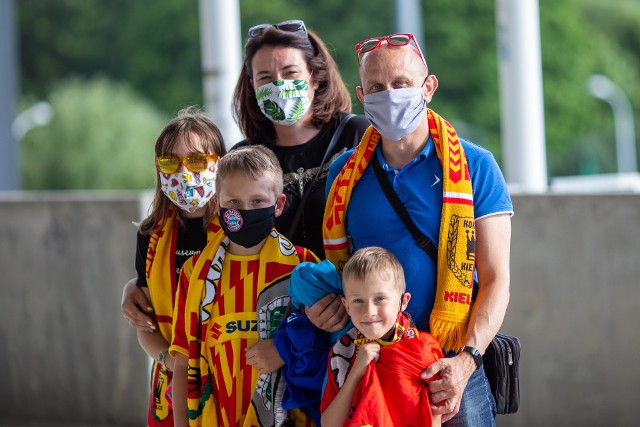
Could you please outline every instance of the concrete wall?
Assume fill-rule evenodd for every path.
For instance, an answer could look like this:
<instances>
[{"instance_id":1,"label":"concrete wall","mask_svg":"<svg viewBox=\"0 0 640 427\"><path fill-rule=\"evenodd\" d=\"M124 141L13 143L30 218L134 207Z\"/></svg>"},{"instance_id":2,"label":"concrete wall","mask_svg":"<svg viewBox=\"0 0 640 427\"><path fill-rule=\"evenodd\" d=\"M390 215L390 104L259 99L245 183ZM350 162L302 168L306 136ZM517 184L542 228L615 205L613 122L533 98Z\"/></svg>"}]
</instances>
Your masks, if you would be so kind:
<instances>
[{"instance_id":1,"label":"concrete wall","mask_svg":"<svg viewBox=\"0 0 640 427\"><path fill-rule=\"evenodd\" d=\"M136 194L98 194L98 200L82 194L61 195L31 195L11 200L0 194L0 351L0 366L5 374L0 389L0 425L14 419L25 421L49 420L68 425L75 423L144 424L147 372L146 359L119 311L122 284L134 274L133 262L135 239L131 221L139 218ZM640 195L595 196L513 196L517 216L513 218L511 303L502 331L517 335L522 340L521 379L522 406L518 414L498 417L498 426L618 426L635 425L636 406L640 400L640 366L637 354L640 349L640 285Z\"/></svg>"},{"instance_id":2,"label":"concrete wall","mask_svg":"<svg viewBox=\"0 0 640 427\"><path fill-rule=\"evenodd\" d=\"M0 198L0 227L0 366L3 372L0 390L0 425L13 420L37 422L55 422L61 425L83 424L144 425L148 374L146 357L138 345L135 334L121 316L119 309L122 286L134 273L135 230L130 221L139 219L137 194L72 194L34 194L8 200L5 194Z\"/></svg>"},{"instance_id":3,"label":"concrete wall","mask_svg":"<svg viewBox=\"0 0 640 427\"><path fill-rule=\"evenodd\" d=\"M640 402L640 367L638 356L640 349L640 285L640 195L513 197L516 213L512 220L511 301L503 329L522 339L521 381L522 405L518 414L498 417L498 426L624 426L637 425L637 406Z\"/></svg>"}]
</instances>

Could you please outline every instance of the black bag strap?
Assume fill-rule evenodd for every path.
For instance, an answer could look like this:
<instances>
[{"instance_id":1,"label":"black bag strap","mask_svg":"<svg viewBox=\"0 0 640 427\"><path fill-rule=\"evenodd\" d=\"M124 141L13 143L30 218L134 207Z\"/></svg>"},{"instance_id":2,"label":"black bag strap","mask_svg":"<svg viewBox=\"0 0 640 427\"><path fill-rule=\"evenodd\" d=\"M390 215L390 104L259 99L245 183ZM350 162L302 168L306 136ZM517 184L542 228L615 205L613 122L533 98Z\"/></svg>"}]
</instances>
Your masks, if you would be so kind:
<instances>
[{"instance_id":1,"label":"black bag strap","mask_svg":"<svg viewBox=\"0 0 640 427\"><path fill-rule=\"evenodd\" d=\"M332 137L321 161L319 168L311 181L304 191L302 197L288 231L287 235L291 240L296 231L305 205L313 187L314 187L325 164L340 138L342 132L347 123L356 114L349 114L342 118Z\"/></svg>"},{"instance_id":2,"label":"black bag strap","mask_svg":"<svg viewBox=\"0 0 640 427\"><path fill-rule=\"evenodd\" d=\"M413 237L419 247L424 250L437 265L437 249L430 239L419 230L411 218L407 210L400 200L393 188L391 183L386 175L384 170L378 159L377 153L373 152L371 163L376 176L388 200L398 216L402 221Z\"/></svg>"}]
</instances>

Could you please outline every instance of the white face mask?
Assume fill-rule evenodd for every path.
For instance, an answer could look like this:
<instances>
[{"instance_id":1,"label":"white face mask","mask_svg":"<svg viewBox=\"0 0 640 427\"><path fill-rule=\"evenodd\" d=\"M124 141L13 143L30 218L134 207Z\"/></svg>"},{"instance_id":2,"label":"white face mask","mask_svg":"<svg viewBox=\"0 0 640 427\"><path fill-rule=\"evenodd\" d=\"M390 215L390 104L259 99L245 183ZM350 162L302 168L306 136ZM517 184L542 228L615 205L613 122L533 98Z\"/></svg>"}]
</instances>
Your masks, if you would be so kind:
<instances>
[{"instance_id":1,"label":"white face mask","mask_svg":"<svg viewBox=\"0 0 640 427\"><path fill-rule=\"evenodd\" d=\"M177 206L185 211L192 212L206 205L214 194L215 184L215 171L208 170L198 173L188 171L170 174L159 173L162 192Z\"/></svg>"},{"instance_id":2,"label":"white face mask","mask_svg":"<svg viewBox=\"0 0 640 427\"><path fill-rule=\"evenodd\" d=\"M397 141L415 131L418 127L422 119L427 106L423 96L423 91L422 87L414 87L398 89L393 89L364 95L364 111L367 118L381 135L390 140Z\"/></svg>"},{"instance_id":3,"label":"white face mask","mask_svg":"<svg viewBox=\"0 0 640 427\"><path fill-rule=\"evenodd\" d=\"M277 124L288 126L292 125L302 118L307 112L311 104L308 97L309 91L309 83L305 80L278 80L258 87L256 91L256 99L263 114L272 121Z\"/></svg>"}]
</instances>

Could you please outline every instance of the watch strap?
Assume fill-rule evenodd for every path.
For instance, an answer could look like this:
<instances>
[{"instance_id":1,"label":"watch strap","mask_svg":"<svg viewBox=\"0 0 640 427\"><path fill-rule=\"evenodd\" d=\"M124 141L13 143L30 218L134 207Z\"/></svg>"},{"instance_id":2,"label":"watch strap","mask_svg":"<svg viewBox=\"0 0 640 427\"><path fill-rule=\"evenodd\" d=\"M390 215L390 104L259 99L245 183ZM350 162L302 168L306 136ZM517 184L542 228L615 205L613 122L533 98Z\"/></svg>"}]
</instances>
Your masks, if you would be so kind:
<instances>
[{"instance_id":1,"label":"watch strap","mask_svg":"<svg viewBox=\"0 0 640 427\"><path fill-rule=\"evenodd\" d=\"M466 352L470 354L473 358L476 365L476 370L477 370L482 366L483 362L482 356L479 351L475 348L470 346L463 346L460 350L458 354L462 352Z\"/></svg>"}]
</instances>

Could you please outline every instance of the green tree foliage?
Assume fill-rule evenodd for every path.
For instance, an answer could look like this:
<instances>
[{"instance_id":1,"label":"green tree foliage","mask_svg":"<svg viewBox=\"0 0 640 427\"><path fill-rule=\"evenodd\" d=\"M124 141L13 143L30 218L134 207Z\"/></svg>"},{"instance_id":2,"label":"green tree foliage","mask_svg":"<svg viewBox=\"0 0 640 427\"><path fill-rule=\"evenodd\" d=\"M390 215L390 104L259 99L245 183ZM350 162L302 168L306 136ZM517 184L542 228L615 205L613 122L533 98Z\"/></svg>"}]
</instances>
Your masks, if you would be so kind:
<instances>
[{"instance_id":1,"label":"green tree foliage","mask_svg":"<svg viewBox=\"0 0 640 427\"><path fill-rule=\"evenodd\" d=\"M123 0L71 0L61 1L39 0L18 0L22 88L25 93L44 98L62 80L74 75L87 78L97 75L106 75L115 80L127 81L142 95L170 114L185 106L203 103L199 40L198 0L133 1Z\"/></svg>"},{"instance_id":2,"label":"green tree foliage","mask_svg":"<svg viewBox=\"0 0 640 427\"><path fill-rule=\"evenodd\" d=\"M549 172L551 176L578 174L582 172L616 172L616 158L612 111L608 105L592 97L587 90L587 80L590 75L596 73L604 74L623 88L631 100L639 100L639 64L637 60L638 46L635 51L624 48L621 42L624 33L607 26L607 19L594 19L595 6L593 2L580 1L558 2L543 0L540 6L542 26L541 33L542 42L545 114ZM602 2L597 6L602 17L612 14L614 10L622 11L619 7L623 1ZM640 34L637 29L640 23L640 16L636 13L636 34ZM640 105L635 102L636 117L640 118L639 109Z\"/></svg>"},{"instance_id":3,"label":"green tree foliage","mask_svg":"<svg viewBox=\"0 0 640 427\"><path fill-rule=\"evenodd\" d=\"M202 104L199 39L198 0L127 1L71 0L53 2L45 0L19 0L23 87L25 93L46 97L59 80L71 74L88 77L101 73L115 80L127 81L140 93L170 114L186 104ZM636 113L636 125L640 124L640 5L637 0L539 0L547 154L549 176L571 175L583 172L615 172L615 149L612 112L608 105L592 97L587 91L586 80L593 73L604 73L627 92ZM440 84L431 106L453 123L461 135L489 149L501 160L499 85L496 39L495 0L422 0L423 48L431 71L438 76ZM259 23L274 23L289 19L301 19L325 41L338 64L352 97L355 112L362 113L362 108L354 93L359 81L354 45L365 38L405 30L394 28L394 0L240 0L243 43L248 28Z\"/></svg>"},{"instance_id":4,"label":"green tree foliage","mask_svg":"<svg viewBox=\"0 0 640 427\"><path fill-rule=\"evenodd\" d=\"M21 143L24 188L32 190L53 189L134 189L151 188L154 183L154 147L155 141L166 121L166 117L152 104L142 98L127 85L113 82L105 78L96 78L89 80L72 79L61 84L51 93L49 100L54 111L52 122L48 126L34 129L27 133Z\"/></svg>"}]
</instances>

